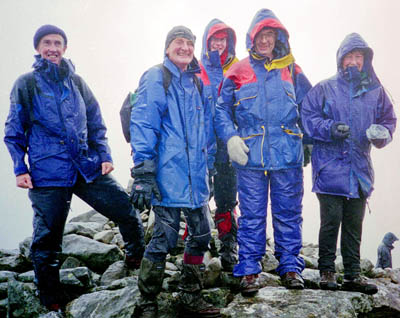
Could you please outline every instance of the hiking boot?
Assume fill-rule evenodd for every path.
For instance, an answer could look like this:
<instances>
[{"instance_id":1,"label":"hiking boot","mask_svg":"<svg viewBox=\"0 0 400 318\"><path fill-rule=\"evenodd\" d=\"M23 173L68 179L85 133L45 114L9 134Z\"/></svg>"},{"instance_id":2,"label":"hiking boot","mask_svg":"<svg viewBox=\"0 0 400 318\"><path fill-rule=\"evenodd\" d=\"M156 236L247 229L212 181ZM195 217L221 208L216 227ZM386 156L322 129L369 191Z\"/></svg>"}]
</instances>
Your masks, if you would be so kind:
<instances>
[{"instance_id":1,"label":"hiking boot","mask_svg":"<svg viewBox=\"0 0 400 318\"><path fill-rule=\"evenodd\" d=\"M378 292L378 289L376 285L366 282L368 281L360 276L358 276L353 279L350 280L345 278L341 289L344 291L349 291L365 293L365 294L372 295Z\"/></svg>"},{"instance_id":2,"label":"hiking boot","mask_svg":"<svg viewBox=\"0 0 400 318\"><path fill-rule=\"evenodd\" d=\"M141 296L137 302L132 317L139 318L157 318L158 316L158 305L156 300L154 299L148 299L142 296Z\"/></svg>"},{"instance_id":3,"label":"hiking boot","mask_svg":"<svg viewBox=\"0 0 400 318\"><path fill-rule=\"evenodd\" d=\"M179 294L179 300L180 304L179 317L186 317L191 318L195 317L208 318L220 317L220 309L205 301L202 297L200 292L190 293L182 291Z\"/></svg>"},{"instance_id":4,"label":"hiking boot","mask_svg":"<svg viewBox=\"0 0 400 318\"><path fill-rule=\"evenodd\" d=\"M338 289L338 285L336 280L336 276L335 272L321 272L321 277L319 285L321 289L326 290L336 290Z\"/></svg>"},{"instance_id":5,"label":"hiking boot","mask_svg":"<svg viewBox=\"0 0 400 318\"><path fill-rule=\"evenodd\" d=\"M287 272L281 277L282 285L288 289L304 289L304 282L302 278L298 273L294 272Z\"/></svg>"},{"instance_id":6,"label":"hiking boot","mask_svg":"<svg viewBox=\"0 0 400 318\"><path fill-rule=\"evenodd\" d=\"M133 270L139 269L141 264L142 257L138 258L137 257L129 256L126 255L124 261L128 269Z\"/></svg>"},{"instance_id":7,"label":"hiking boot","mask_svg":"<svg viewBox=\"0 0 400 318\"><path fill-rule=\"evenodd\" d=\"M226 260L221 258L221 260L222 270L226 272L231 272L232 274L235 265L237 264L235 263L227 262Z\"/></svg>"},{"instance_id":8,"label":"hiking boot","mask_svg":"<svg viewBox=\"0 0 400 318\"><path fill-rule=\"evenodd\" d=\"M246 297L253 296L257 293L260 288L260 286L258 278L258 274L253 274L251 275L247 275L242 277L240 284L240 289L242 296Z\"/></svg>"}]
</instances>

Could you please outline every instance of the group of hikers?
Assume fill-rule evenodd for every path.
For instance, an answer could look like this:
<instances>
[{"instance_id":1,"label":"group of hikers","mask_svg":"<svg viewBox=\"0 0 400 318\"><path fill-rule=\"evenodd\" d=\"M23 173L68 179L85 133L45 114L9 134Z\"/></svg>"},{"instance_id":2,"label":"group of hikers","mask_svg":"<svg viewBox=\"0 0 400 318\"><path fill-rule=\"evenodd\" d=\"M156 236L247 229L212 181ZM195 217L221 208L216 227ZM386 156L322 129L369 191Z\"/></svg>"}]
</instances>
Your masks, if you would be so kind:
<instances>
[{"instance_id":1,"label":"group of hikers","mask_svg":"<svg viewBox=\"0 0 400 318\"><path fill-rule=\"evenodd\" d=\"M167 255L177 244L182 211L186 221L185 245L179 290L179 299L184 313L202 317L218 317L220 310L201 297L205 266L202 261L211 239L209 200L212 192L216 203L215 222L221 243L220 256L222 268L240 279L240 291L245 296L254 295L260 287L258 274L262 271L261 262L266 250L266 227L267 207L270 199L274 241L274 252L279 264L276 270L287 289L304 289L302 274L305 264L299 255L302 243L303 166L311 154L313 187L320 204L319 259L320 288L330 290L338 290L335 263L338 234L341 227L340 246L344 268L343 290L375 294L378 288L360 276L360 245L366 201L373 190L374 175L370 157L371 145L381 149L391 141L396 124L394 108L372 67L373 51L358 33L352 33L345 37L337 52L337 73L313 87L293 58L289 42L289 33L270 9L260 9L252 20L246 36L247 57L239 61L235 54L236 37L234 29L218 19L211 20L204 32L200 62L194 57L195 35L185 26L175 26L166 35L163 64L152 67L141 76L130 121L131 144L134 164L130 174L135 179L129 196L110 174L113 166L104 123L97 100L69 60L63 57L67 47L67 36L63 30L53 25L43 25L34 34L35 62L34 71L17 78L11 93L11 105L5 128L5 142L13 160L17 186L28 189L34 212L31 254L41 302L50 310L60 310L65 304L61 295L58 255L61 251L62 237L73 193L100 213L117 223L125 243L125 261L128 267L139 270L138 285L141 295L136 307L136 317L157 317L157 296L161 290ZM145 246L140 212L152 208L156 218L150 243ZM237 193L241 214L237 218ZM27 153L30 165L24 161Z\"/></svg>"}]
</instances>

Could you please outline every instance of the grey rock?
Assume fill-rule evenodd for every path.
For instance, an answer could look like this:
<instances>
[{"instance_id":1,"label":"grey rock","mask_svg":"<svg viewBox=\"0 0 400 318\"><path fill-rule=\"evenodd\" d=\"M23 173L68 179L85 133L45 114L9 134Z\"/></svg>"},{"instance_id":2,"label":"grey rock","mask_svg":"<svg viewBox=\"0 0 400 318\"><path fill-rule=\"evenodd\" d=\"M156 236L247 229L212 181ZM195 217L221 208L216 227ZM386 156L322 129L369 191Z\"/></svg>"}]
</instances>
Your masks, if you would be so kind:
<instances>
[{"instance_id":1,"label":"grey rock","mask_svg":"<svg viewBox=\"0 0 400 318\"><path fill-rule=\"evenodd\" d=\"M41 305L39 299L36 295L36 286L32 283L24 283L13 280L8 281L8 311L9 317L22 318L34 318L39 317L40 314L46 314L47 310Z\"/></svg>"},{"instance_id":2,"label":"grey rock","mask_svg":"<svg viewBox=\"0 0 400 318\"><path fill-rule=\"evenodd\" d=\"M23 257L31 262L30 253L30 248L32 240L32 237L28 237L23 240L23 241L19 243L19 249L20 253Z\"/></svg>"},{"instance_id":3,"label":"grey rock","mask_svg":"<svg viewBox=\"0 0 400 318\"><path fill-rule=\"evenodd\" d=\"M114 290L105 290L83 295L73 301L66 307L70 318L99 317L131 318L135 307L135 302L139 295L139 292L136 286L131 286L120 289Z\"/></svg>"},{"instance_id":4,"label":"grey rock","mask_svg":"<svg viewBox=\"0 0 400 318\"><path fill-rule=\"evenodd\" d=\"M109 244L112 240L114 236L114 232L111 230L105 230L107 231L102 231L98 233L95 234L93 238L94 240L107 244Z\"/></svg>"},{"instance_id":5,"label":"grey rock","mask_svg":"<svg viewBox=\"0 0 400 318\"><path fill-rule=\"evenodd\" d=\"M65 269L72 268L81 267L82 265L82 264L77 258L69 256L65 260L62 264L61 267L61 269Z\"/></svg>"},{"instance_id":6,"label":"grey rock","mask_svg":"<svg viewBox=\"0 0 400 318\"><path fill-rule=\"evenodd\" d=\"M94 210L92 210L85 213L79 215L75 217L70 219L69 223L76 222L92 222L101 224L101 228L102 227L107 223L108 223L109 219L102 215L96 211Z\"/></svg>"},{"instance_id":7,"label":"grey rock","mask_svg":"<svg viewBox=\"0 0 400 318\"><path fill-rule=\"evenodd\" d=\"M6 299L1 299L0 302L0 317L5 317L3 318L7 317L8 301L7 297Z\"/></svg>"},{"instance_id":8,"label":"grey rock","mask_svg":"<svg viewBox=\"0 0 400 318\"><path fill-rule=\"evenodd\" d=\"M33 270L27 272L19 274L17 277L18 281L20 281L26 283L33 283L35 275Z\"/></svg>"},{"instance_id":9,"label":"grey rock","mask_svg":"<svg viewBox=\"0 0 400 318\"><path fill-rule=\"evenodd\" d=\"M272 251L270 250L266 250L266 252L262 260L262 267L264 272L274 272L277 267L279 264L278 260L275 257Z\"/></svg>"},{"instance_id":10,"label":"grey rock","mask_svg":"<svg viewBox=\"0 0 400 318\"><path fill-rule=\"evenodd\" d=\"M32 266L30 262L21 255L19 253L18 255L6 256L0 258L0 271L8 271L19 272L23 272L27 270Z\"/></svg>"},{"instance_id":11,"label":"grey rock","mask_svg":"<svg viewBox=\"0 0 400 318\"><path fill-rule=\"evenodd\" d=\"M16 277L17 273L10 271L0 271L0 283L5 282L6 282L11 278L12 278Z\"/></svg>"},{"instance_id":12,"label":"grey rock","mask_svg":"<svg viewBox=\"0 0 400 318\"><path fill-rule=\"evenodd\" d=\"M101 224L94 222L71 222L66 224L64 231L64 235L75 234L84 236L89 238L93 238L98 232L102 231L103 227L102 224Z\"/></svg>"},{"instance_id":13,"label":"grey rock","mask_svg":"<svg viewBox=\"0 0 400 318\"><path fill-rule=\"evenodd\" d=\"M104 244L76 234L65 235L63 241L62 254L64 258L72 256L80 260L93 271L103 273L109 265L123 258L123 253L117 246Z\"/></svg>"},{"instance_id":14,"label":"grey rock","mask_svg":"<svg viewBox=\"0 0 400 318\"><path fill-rule=\"evenodd\" d=\"M124 261L119 261L110 265L101 277L101 285L108 285L115 281L115 280L120 279L126 276L127 274L127 269L125 265Z\"/></svg>"}]
</instances>

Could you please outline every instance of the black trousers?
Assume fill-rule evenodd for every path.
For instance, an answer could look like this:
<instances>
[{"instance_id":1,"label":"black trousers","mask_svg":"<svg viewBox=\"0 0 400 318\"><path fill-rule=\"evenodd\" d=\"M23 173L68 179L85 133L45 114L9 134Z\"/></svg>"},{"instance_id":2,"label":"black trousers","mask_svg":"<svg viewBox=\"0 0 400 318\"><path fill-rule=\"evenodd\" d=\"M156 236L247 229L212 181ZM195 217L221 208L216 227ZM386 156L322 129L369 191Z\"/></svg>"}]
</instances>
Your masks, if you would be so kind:
<instances>
[{"instance_id":1,"label":"black trousers","mask_svg":"<svg viewBox=\"0 0 400 318\"><path fill-rule=\"evenodd\" d=\"M64 228L70 207L72 195L76 195L100 213L117 223L125 244L126 255L141 258L144 251L144 236L142 223L139 213L133 207L126 192L111 175L103 175L98 177L92 183L86 183L82 176L78 177L76 184L72 187L39 187L28 190L34 212L33 225L33 238L31 248L31 255L34 267L36 282L40 291L40 298L43 305L49 305L61 302L62 296L60 292L59 271L60 264L58 258L61 251Z\"/></svg>"},{"instance_id":2,"label":"black trousers","mask_svg":"<svg viewBox=\"0 0 400 318\"><path fill-rule=\"evenodd\" d=\"M320 205L320 217L319 246L319 271L326 271L335 272L336 249L339 230L341 226L340 250L343 260L345 279L351 279L360 274L360 249L362 233L362 225L365 213L366 202L366 198L362 197L353 199L342 196L329 195L325 194L317 194Z\"/></svg>"}]
</instances>

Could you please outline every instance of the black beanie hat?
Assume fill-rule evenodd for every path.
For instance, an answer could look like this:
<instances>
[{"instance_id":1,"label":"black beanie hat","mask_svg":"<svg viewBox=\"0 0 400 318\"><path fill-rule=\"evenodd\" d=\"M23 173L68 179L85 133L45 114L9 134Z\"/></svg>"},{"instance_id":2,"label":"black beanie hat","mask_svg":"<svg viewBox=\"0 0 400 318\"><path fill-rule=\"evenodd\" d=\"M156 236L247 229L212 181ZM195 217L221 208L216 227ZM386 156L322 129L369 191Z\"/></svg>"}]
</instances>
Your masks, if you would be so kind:
<instances>
[{"instance_id":1,"label":"black beanie hat","mask_svg":"<svg viewBox=\"0 0 400 318\"><path fill-rule=\"evenodd\" d=\"M172 41L177 38L180 37L187 39L192 41L194 45L196 39L195 35L193 35L192 31L188 28L184 26L175 26L168 32L165 43L165 51L166 51Z\"/></svg>"},{"instance_id":2,"label":"black beanie hat","mask_svg":"<svg viewBox=\"0 0 400 318\"><path fill-rule=\"evenodd\" d=\"M41 39L45 36L49 34L58 34L62 36L64 40L64 45L67 45L67 37L64 31L57 27L53 25L44 25L39 28L36 32L33 39L34 48L37 49Z\"/></svg>"}]
</instances>

